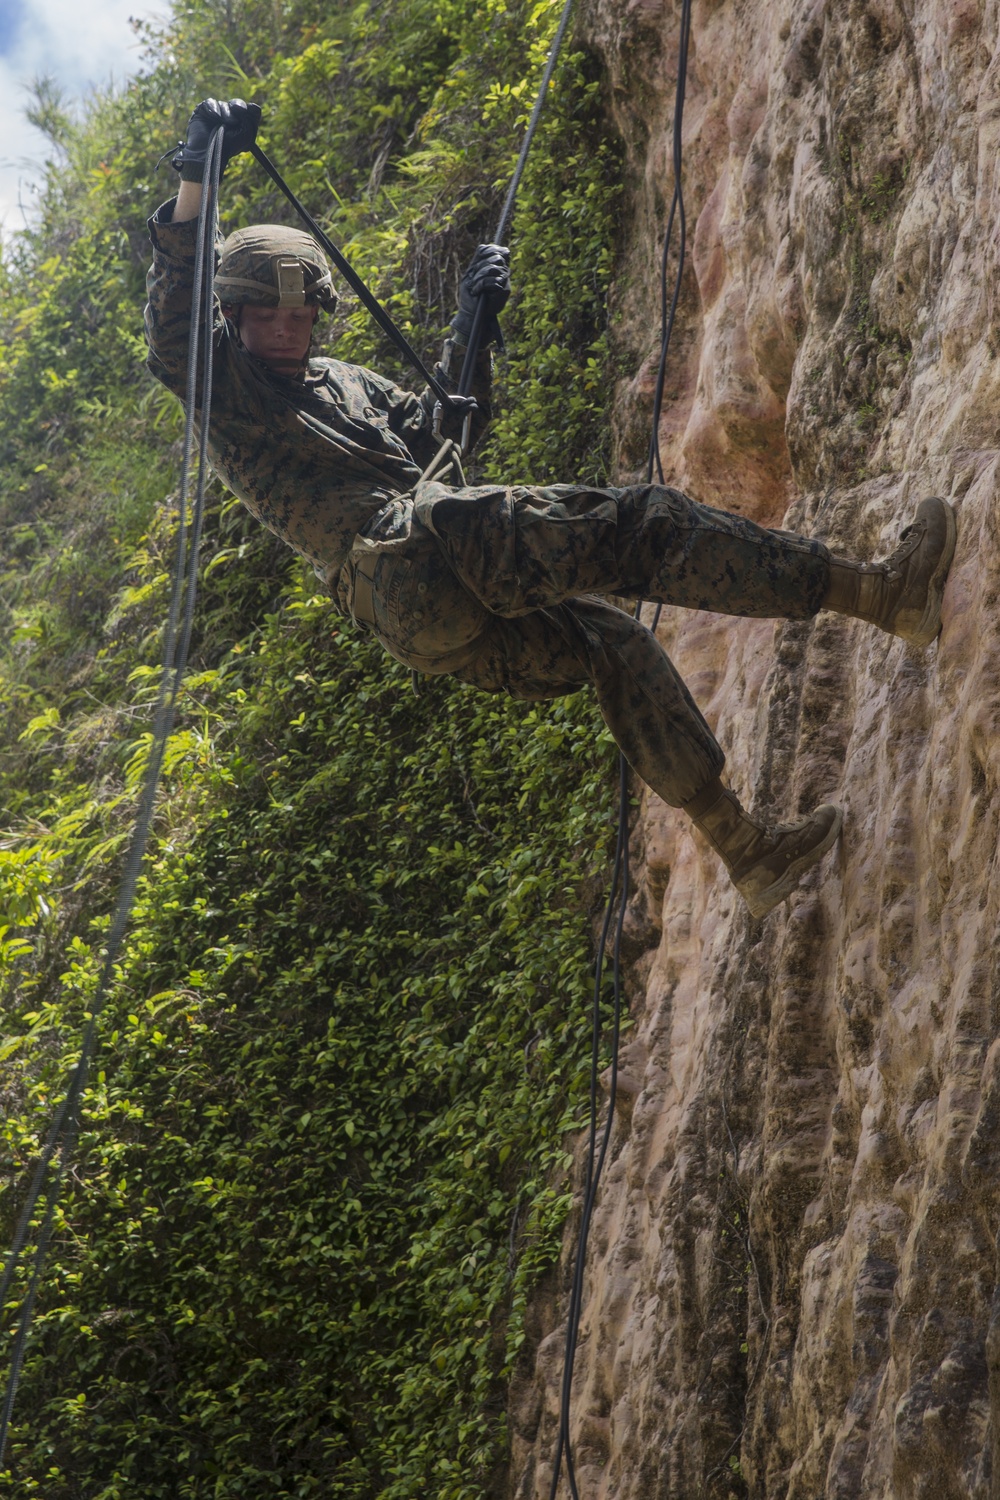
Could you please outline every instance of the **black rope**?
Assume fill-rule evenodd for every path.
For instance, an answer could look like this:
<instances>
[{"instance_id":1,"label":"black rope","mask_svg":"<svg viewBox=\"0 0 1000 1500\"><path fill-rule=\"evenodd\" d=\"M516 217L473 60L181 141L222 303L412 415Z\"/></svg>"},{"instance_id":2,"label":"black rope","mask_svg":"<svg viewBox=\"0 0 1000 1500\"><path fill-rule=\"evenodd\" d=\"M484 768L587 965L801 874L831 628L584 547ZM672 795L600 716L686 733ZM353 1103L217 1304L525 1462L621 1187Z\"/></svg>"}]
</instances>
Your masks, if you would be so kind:
<instances>
[{"instance_id":1,"label":"black rope","mask_svg":"<svg viewBox=\"0 0 1000 1500\"><path fill-rule=\"evenodd\" d=\"M63 1100L51 1124L19 1220L0 1283L0 1313L5 1306L28 1241L38 1206L44 1195L45 1211L35 1244L32 1265L14 1339L0 1414L0 1466L3 1459L37 1294L50 1240L61 1184L79 1135L83 1094L96 1045L99 1017L104 1007L132 909L150 831L161 769L191 642L196 592L197 559L203 522L208 463L207 448L212 385L214 251L219 183L222 163L220 127L209 142L205 170L206 186L199 212L191 312L184 448L178 509L177 550L165 636L163 670L154 718L150 756L103 963L78 1057ZM195 497L188 522L191 461L199 384L202 398ZM202 307L205 315L199 340Z\"/></svg>"},{"instance_id":2,"label":"black rope","mask_svg":"<svg viewBox=\"0 0 1000 1500\"><path fill-rule=\"evenodd\" d=\"M622 1003L621 986L621 942L629 895L628 762L619 752L619 815L613 877L604 917L596 964L592 1017L589 1128L583 1208L572 1277L560 1402L560 1424L548 1500L556 1500L564 1455L572 1500L579 1500L570 1433L573 1373L579 1336L588 1239L599 1184L612 1134L616 1104ZM673 128L674 191L661 254L661 351L655 392L646 480L651 484L655 465L660 483L664 483L659 440L666 368L681 288L686 252L686 224L682 180L682 133L691 24L691 0L682 0ZM612 954L613 1000L610 1079L607 1116L599 1150L597 1146L597 1098L600 1043L602 1035L600 1010L607 946L617 901L617 916ZM677 266L669 309L667 297L667 269L675 219L680 224ZM651 627L655 631L661 612L658 604ZM635 606L635 618L641 618L642 599Z\"/></svg>"},{"instance_id":3,"label":"black rope","mask_svg":"<svg viewBox=\"0 0 1000 1500\"><path fill-rule=\"evenodd\" d=\"M582 1309L583 1285L590 1228L598 1187L612 1132L617 1091L619 1038L621 1019L621 941L629 891L628 766L623 755L619 755L619 821L612 884L604 916L596 966L592 1008L592 1044L590 1082L589 1132L583 1207L575 1254L561 1390L559 1435L550 1490L550 1500L555 1500L564 1454L572 1499L579 1500L572 1454L570 1430L572 1380ZM613 983L614 989L611 1068L608 1113L599 1153L597 1147L597 1106L599 1051L603 1028L601 1021L601 999L606 948L620 887L613 953Z\"/></svg>"},{"instance_id":4,"label":"black rope","mask_svg":"<svg viewBox=\"0 0 1000 1500\"><path fill-rule=\"evenodd\" d=\"M682 129L685 100L691 23L691 0L682 0L672 143L674 189L662 251L660 273L661 305L661 351L654 397L651 436L646 475L647 484L652 482L655 466L659 483L664 484L659 438L667 361L681 288L686 251L686 216L683 195L682 170ZM668 313L667 302L667 266L675 216L679 223L679 239L676 274Z\"/></svg>"},{"instance_id":5,"label":"black rope","mask_svg":"<svg viewBox=\"0 0 1000 1500\"><path fill-rule=\"evenodd\" d=\"M493 243L503 244L508 231L516 198L536 132L547 93L568 27L574 0L566 0L550 50L542 80L537 94L516 165L493 237ZM485 297L480 297L477 303L466 350L459 385L459 394L466 397L470 392L486 314Z\"/></svg>"}]
</instances>

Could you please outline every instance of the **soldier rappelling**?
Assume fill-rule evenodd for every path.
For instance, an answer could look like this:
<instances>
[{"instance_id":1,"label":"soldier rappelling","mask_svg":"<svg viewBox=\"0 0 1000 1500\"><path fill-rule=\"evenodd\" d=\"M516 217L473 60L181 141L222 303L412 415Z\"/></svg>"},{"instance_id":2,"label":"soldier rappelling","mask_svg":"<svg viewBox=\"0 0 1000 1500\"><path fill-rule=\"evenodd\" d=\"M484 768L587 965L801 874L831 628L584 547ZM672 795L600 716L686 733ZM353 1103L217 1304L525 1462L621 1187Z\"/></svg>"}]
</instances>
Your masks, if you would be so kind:
<instances>
[{"instance_id":1,"label":"soldier rappelling","mask_svg":"<svg viewBox=\"0 0 1000 1500\"><path fill-rule=\"evenodd\" d=\"M828 803L793 824L768 827L749 815L722 779L725 755L654 633L601 596L622 595L742 617L804 620L825 609L858 618L922 647L940 630L940 605L955 544L955 514L942 499L924 499L890 557L869 565L831 554L822 543L706 506L663 484L599 489L578 484L454 486L420 479L438 450L432 392L415 395L369 369L309 354L315 319L337 301L326 256L309 234L267 224L238 231L220 247L213 321L215 356L208 448L214 469L254 515L311 564L342 607L398 660L423 673L452 675L480 689L526 699L553 698L592 683L605 721L632 767L668 804L684 809L712 844L755 918L786 897L838 837L843 814ZM261 113L256 105L207 99L194 110L179 155L180 191L148 221L154 249L146 317L150 370L177 395L185 396L196 227L208 141L221 126L223 164L253 145ZM480 245L462 282L461 299L435 375L446 391L456 391L478 299L483 297L489 325L472 373L471 446L486 428L497 317L509 297L509 256L503 245ZM443 435L457 437L464 425L462 404L451 401L443 414Z\"/></svg>"}]
</instances>

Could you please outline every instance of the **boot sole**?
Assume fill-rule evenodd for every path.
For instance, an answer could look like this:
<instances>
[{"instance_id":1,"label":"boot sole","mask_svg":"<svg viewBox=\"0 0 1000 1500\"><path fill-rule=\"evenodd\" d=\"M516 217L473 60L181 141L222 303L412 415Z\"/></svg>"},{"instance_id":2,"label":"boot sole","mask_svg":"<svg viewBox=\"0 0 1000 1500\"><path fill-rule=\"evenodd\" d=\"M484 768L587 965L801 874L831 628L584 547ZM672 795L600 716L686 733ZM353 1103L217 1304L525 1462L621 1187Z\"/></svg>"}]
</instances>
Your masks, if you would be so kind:
<instances>
[{"instance_id":1,"label":"boot sole","mask_svg":"<svg viewBox=\"0 0 1000 1500\"><path fill-rule=\"evenodd\" d=\"M742 895L752 916L757 919L764 916L788 897L797 886L802 875L822 858L838 839L842 828L843 813L840 808L827 804L816 809L817 814L832 808L836 815L828 832L819 843L791 863L782 875L769 886L757 892L751 897L741 890Z\"/></svg>"},{"instance_id":2,"label":"boot sole","mask_svg":"<svg viewBox=\"0 0 1000 1500\"><path fill-rule=\"evenodd\" d=\"M944 514L946 532L945 541L937 564L928 584L926 600L922 612L901 610L893 624L893 632L915 647L925 647L935 640L941 629L940 613L944 589L956 547L957 529L954 511L947 502L939 500Z\"/></svg>"}]
</instances>

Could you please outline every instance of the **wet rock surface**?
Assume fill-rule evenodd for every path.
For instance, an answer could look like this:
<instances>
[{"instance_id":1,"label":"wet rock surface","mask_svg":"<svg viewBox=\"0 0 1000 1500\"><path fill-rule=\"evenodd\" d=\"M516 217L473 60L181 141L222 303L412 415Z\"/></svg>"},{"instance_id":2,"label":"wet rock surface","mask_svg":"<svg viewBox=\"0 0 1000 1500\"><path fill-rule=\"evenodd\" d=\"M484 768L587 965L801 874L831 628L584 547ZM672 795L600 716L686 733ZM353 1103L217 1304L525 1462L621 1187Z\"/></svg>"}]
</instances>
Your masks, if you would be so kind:
<instances>
[{"instance_id":1,"label":"wet rock surface","mask_svg":"<svg viewBox=\"0 0 1000 1500\"><path fill-rule=\"evenodd\" d=\"M690 257L660 436L666 473L699 499L820 537L862 559L889 552L918 499L935 492L955 503L960 531L939 643L923 652L839 616L784 624L663 610L662 637L728 752L728 776L748 805L781 819L830 799L845 806L844 839L782 909L754 923L685 819L646 792L632 837L640 877L631 919L633 1028L624 1043L623 1096L592 1234L574 1396L576 1471L583 1500L680 1500L747 1495L765 1500L947 1500L1000 1494L1000 1296L996 1291L1000 1191L1000 896L996 874L1000 801L1000 513L998 491L999 7L970 0L695 3L684 145ZM590 0L581 29L608 69L608 108L628 148L624 248L613 317L625 377L615 396L620 475L641 470L656 366L659 243L668 204L678 8L655 0ZM530 1349L513 1389L511 1497L547 1497L555 1439L572 1222L560 1274L536 1301Z\"/></svg>"}]
</instances>

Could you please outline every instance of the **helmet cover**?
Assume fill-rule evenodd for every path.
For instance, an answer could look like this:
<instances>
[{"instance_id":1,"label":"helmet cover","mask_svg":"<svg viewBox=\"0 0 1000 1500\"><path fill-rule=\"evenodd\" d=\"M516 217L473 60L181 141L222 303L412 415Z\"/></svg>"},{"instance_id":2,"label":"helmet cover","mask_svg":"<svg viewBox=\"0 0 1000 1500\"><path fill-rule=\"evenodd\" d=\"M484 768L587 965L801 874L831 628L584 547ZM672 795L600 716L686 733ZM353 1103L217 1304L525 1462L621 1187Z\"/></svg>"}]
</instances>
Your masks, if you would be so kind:
<instances>
[{"instance_id":1,"label":"helmet cover","mask_svg":"<svg viewBox=\"0 0 1000 1500\"><path fill-rule=\"evenodd\" d=\"M317 305L330 314L338 302L326 256L312 236L304 231L286 225L255 225L233 232L223 243L214 285L223 305L250 305L268 307L289 307Z\"/></svg>"}]
</instances>

